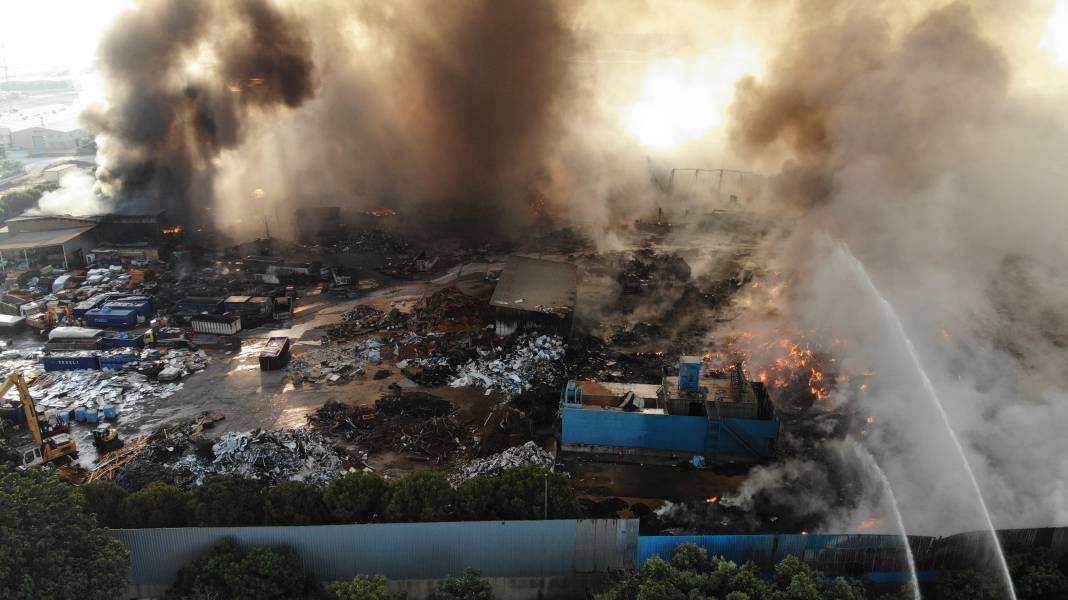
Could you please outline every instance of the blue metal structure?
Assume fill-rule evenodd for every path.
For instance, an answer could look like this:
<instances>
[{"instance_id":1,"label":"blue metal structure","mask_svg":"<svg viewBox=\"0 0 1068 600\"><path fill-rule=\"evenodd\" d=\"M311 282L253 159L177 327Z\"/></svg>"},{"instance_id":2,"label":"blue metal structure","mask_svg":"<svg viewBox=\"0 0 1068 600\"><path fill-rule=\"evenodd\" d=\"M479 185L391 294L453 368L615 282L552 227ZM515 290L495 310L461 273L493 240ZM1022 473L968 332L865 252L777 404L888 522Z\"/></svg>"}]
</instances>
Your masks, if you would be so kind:
<instances>
[{"instance_id":1,"label":"blue metal structure","mask_svg":"<svg viewBox=\"0 0 1068 600\"><path fill-rule=\"evenodd\" d=\"M779 434L780 424L778 420L765 420L726 418L721 419L618 411L602 411L565 405L562 410L562 440L565 445L598 446L624 448L639 448L710 455L744 456L764 459L774 457L774 443Z\"/></svg>"}]
</instances>

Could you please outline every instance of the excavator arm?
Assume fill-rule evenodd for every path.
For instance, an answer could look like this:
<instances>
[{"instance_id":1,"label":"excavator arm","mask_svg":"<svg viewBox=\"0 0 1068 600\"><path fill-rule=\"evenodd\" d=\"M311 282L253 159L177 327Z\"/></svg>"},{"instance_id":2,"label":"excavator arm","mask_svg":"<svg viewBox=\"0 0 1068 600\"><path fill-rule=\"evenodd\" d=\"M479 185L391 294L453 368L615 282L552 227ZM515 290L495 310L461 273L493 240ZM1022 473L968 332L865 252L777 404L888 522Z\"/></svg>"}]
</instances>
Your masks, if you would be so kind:
<instances>
[{"instance_id":1,"label":"excavator arm","mask_svg":"<svg viewBox=\"0 0 1068 600\"><path fill-rule=\"evenodd\" d=\"M27 425L30 430L37 445L43 444L43 439L40 427L38 416L28 389L25 379L20 371L9 374L0 388L0 397L3 397L13 385L17 387L20 398L27 421Z\"/></svg>"}]
</instances>

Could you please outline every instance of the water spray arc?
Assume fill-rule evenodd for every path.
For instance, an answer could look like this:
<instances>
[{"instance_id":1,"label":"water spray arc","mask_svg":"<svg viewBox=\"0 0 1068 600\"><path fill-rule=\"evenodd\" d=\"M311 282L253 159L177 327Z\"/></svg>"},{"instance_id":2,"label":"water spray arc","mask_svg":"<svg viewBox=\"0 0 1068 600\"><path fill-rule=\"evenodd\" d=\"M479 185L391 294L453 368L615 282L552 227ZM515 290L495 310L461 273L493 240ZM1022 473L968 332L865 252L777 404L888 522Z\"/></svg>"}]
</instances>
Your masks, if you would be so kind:
<instances>
[{"instance_id":1,"label":"water spray arc","mask_svg":"<svg viewBox=\"0 0 1068 600\"><path fill-rule=\"evenodd\" d=\"M912 597L916 600L922 600L917 576L914 556L908 538L904 522L898 504L888 477L869 451L868 451L858 443L854 443L853 448L858 458L874 470L877 474L890 502L902 540L912 584Z\"/></svg>"},{"instance_id":2,"label":"water spray arc","mask_svg":"<svg viewBox=\"0 0 1068 600\"><path fill-rule=\"evenodd\" d=\"M974 494L979 504L993 544L1006 590L1010 599L1016 600L1016 594L1006 559L976 477L968 461L961 443L952 427L939 395L922 364L916 349L904 328L902 321L888 300L881 294L862 263L849 249L845 243L837 243L837 250L850 265L859 280L872 294L878 301L885 319L892 325L907 350L913 366L920 378L927 396L936 409L942 422L952 441L973 489Z\"/></svg>"}]
</instances>

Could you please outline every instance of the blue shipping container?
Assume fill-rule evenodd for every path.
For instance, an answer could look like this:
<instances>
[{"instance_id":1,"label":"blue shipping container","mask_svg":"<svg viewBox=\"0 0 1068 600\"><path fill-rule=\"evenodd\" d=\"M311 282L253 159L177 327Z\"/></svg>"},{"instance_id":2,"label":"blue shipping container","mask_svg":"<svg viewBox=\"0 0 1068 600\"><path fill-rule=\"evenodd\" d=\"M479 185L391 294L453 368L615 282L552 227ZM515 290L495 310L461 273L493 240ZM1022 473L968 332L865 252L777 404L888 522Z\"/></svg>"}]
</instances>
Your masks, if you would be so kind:
<instances>
[{"instance_id":1,"label":"blue shipping container","mask_svg":"<svg viewBox=\"0 0 1068 600\"><path fill-rule=\"evenodd\" d=\"M99 368L98 358L96 355L88 356L63 356L46 356L41 359L46 371L95 370Z\"/></svg>"},{"instance_id":2,"label":"blue shipping container","mask_svg":"<svg viewBox=\"0 0 1068 600\"><path fill-rule=\"evenodd\" d=\"M152 305L151 301L145 300L136 300L125 298L118 300L112 300L104 303L103 307L113 310L129 310L133 311L137 314L147 318L151 317L152 311Z\"/></svg>"},{"instance_id":3,"label":"blue shipping container","mask_svg":"<svg viewBox=\"0 0 1068 600\"><path fill-rule=\"evenodd\" d=\"M103 338L103 346L106 348L139 348L144 346L144 334L118 333Z\"/></svg>"},{"instance_id":4,"label":"blue shipping container","mask_svg":"<svg viewBox=\"0 0 1068 600\"><path fill-rule=\"evenodd\" d=\"M138 360L138 357L133 355L103 355L98 358L99 369L104 370L119 370L126 364Z\"/></svg>"},{"instance_id":5,"label":"blue shipping container","mask_svg":"<svg viewBox=\"0 0 1068 600\"><path fill-rule=\"evenodd\" d=\"M179 301L175 307L178 312L209 313L210 314L222 314L224 305L223 300L218 298L212 298L197 297L193 298L186 298Z\"/></svg>"},{"instance_id":6,"label":"blue shipping container","mask_svg":"<svg viewBox=\"0 0 1068 600\"><path fill-rule=\"evenodd\" d=\"M130 327L137 324L137 313L131 310L115 309L110 309L105 307L88 311L85 316L86 324L91 327Z\"/></svg>"}]
</instances>

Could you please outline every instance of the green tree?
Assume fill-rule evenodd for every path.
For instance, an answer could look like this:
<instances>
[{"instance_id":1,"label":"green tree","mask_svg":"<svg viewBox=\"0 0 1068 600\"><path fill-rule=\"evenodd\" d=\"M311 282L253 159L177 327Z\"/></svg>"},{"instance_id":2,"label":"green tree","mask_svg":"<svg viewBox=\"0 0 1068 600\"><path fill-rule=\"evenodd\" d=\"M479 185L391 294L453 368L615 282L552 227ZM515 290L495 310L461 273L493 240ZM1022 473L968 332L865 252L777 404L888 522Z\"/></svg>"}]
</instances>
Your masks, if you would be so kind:
<instances>
[{"instance_id":1,"label":"green tree","mask_svg":"<svg viewBox=\"0 0 1068 600\"><path fill-rule=\"evenodd\" d=\"M68 599L104 600L123 596L126 590L129 555L125 547L84 511L82 493L47 471L38 468L20 474L0 467L0 594L5 600Z\"/></svg>"},{"instance_id":2,"label":"green tree","mask_svg":"<svg viewBox=\"0 0 1068 600\"><path fill-rule=\"evenodd\" d=\"M237 600L267 600L271 599L286 600L304 596L306 582L300 557L288 545L275 548L255 548L226 570L225 579L229 595L223 596Z\"/></svg>"},{"instance_id":3,"label":"green tree","mask_svg":"<svg viewBox=\"0 0 1068 600\"><path fill-rule=\"evenodd\" d=\"M193 489L189 509L193 522L201 526L254 526L262 523L263 513L263 504L262 485L259 481L234 475L217 475L206 478L201 485Z\"/></svg>"},{"instance_id":4,"label":"green tree","mask_svg":"<svg viewBox=\"0 0 1068 600\"><path fill-rule=\"evenodd\" d=\"M718 557L709 558L705 550L693 544L679 545L670 563L654 556L639 571L628 574L610 591L599 596L599 600L687 600L693 598L726 598L732 600L768 599L777 600L864 600L864 589L858 582L841 578L827 579L794 556L789 556L777 565L774 582L762 579L756 566L752 562L741 566Z\"/></svg>"},{"instance_id":5,"label":"green tree","mask_svg":"<svg viewBox=\"0 0 1068 600\"><path fill-rule=\"evenodd\" d=\"M233 539L227 538L217 544L207 552L180 569L175 581L164 597L168 600L203 598L223 598L235 600L279 600L309 597L315 595L304 572L300 558L290 547L259 548L243 553Z\"/></svg>"},{"instance_id":6,"label":"green tree","mask_svg":"<svg viewBox=\"0 0 1068 600\"><path fill-rule=\"evenodd\" d=\"M0 196L0 221L5 221L8 219L18 216L28 209L34 207L45 192L55 190L59 186L53 183L39 185L31 188L22 189L9 192Z\"/></svg>"},{"instance_id":7,"label":"green tree","mask_svg":"<svg viewBox=\"0 0 1068 600\"><path fill-rule=\"evenodd\" d=\"M84 500L85 513L95 515L98 523L103 526L111 528L117 528L122 527L122 505L128 493L125 489L111 481L97 481L85 485L81 488Z\"/></svg>"},{"instance_id":8,"label":"green tree","mask_svg":"<svg viewBox=\"0 0 1068 600\"><path fill-rule=\"evenodd\" d=\"M387 578L380 575L374 576L358 575L350 581L337 583L331 589L339 600L404 600L406 594L400 593L390 593L387 588Z\"/></svg>"},{"instance_id":9,"label":"green tree","mask_svg":"<svg viewBox=\"0 0 1068 600\"><path fill-rule=\"evenodd\" d=\"M577 515L578 509L572 488L566 477L537 467L528 466L509 470L495 477L480 476L469 479L459 487L461 517L471 520L513 520L542 519L545 514L545 504L548 500L548 518L573 518Z\"/></svg>"},{"instance_id":10,"label":"green tree","mask_svg":"<svg viewBox=\"0 0 1068 600\"><path fill-rule=\"evenodd\" d=\"M1013 579L1018 599L1023 600L1036 600L1042 598L1068 598L1068 577L1058 567L1049 550L1045 548L1029 548L1010 552L1009 561L1010 572Z\"/></svg>"},{"instance_id":11,"label":"green tree","mask_svg":"<svg viewBox=\"0 0 1068 600\"><path fill-rule=\"evenodd\" d=\"M349 473L330 482L324 491L323 497L333 523L360 523L376 521L383 518L389 497L389 486L387 482L376 475L368 473Z\"/></svg>"},{"instance_id":12,"label":"green tree","mask_svg":"<svg viewBox=\"0 0 1068 600\"><path fill-rule=\"evenodd\" d=\"M489 582L482 578L477 570L467 569L461 577L449 577L434 591L429 596L429 600L493 600L494 596Z\"/></svg>"},{"instance_id":13,"label":"green tree","mask_svg":"<svg viewBox=\"0 0 1068 600\"><path fill-rule=\"evenodd\" d=\"M319 525L329 522L328 513L321 490L314 486L295 481L288 481L272 487L266 493L264 499L264 523L270 525Z\"/></svg>"},{"instance_id":14,"label":"green tree","mask_svg":"<svg viewBox=\"0 0 1068 600\"><path fill-rule=\"evenodd\" d=\"M385 511L386 519L392 522L441 522L453 520L456 513L458 494L451 486L442 472L437 471L423 470L408 475L391 486L389 502Z\"/></svg>"},{"instance_id":15,"label":"green tree","mask_svg":"<svg viewBox=\"0 0 1068 600\"><path fill-rule=\"evenodd\" d=\"M189 523L188 506L190 494L175 486L161 482L152 482L144 488L127 496L123 501L121 521L126 528L151 528L184 527Z\"/></svg>"}]
</instances>

